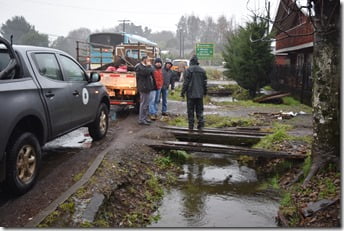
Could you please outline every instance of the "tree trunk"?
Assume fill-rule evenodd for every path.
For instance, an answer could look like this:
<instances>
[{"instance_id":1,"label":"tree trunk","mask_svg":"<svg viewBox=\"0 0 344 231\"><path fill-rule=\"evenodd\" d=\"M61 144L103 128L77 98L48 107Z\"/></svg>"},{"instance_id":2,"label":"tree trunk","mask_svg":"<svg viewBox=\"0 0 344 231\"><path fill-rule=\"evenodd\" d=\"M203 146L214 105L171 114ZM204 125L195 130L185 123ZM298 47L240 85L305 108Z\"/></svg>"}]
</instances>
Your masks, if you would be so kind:
<instances>
[{"instance_id":1,"label":"tree trunk","mask_svg":"<svg viewBox=\"0 0 344 231\"><path fill-rule=\"evenodd\" d=\"M318 170L331 160L332 161L339 157L340 131L340 126L339 122L340 116L339 104L340 96L339 90L340 82L340 20L339 22L340 5L339 0L326 1L318 0L314 0L315 16L314 18L316 30L314 43L313 78L313 133L314 139L312 147L312 165L311 170L304 182L304 186Z\"/></svg>"}]
</instances>

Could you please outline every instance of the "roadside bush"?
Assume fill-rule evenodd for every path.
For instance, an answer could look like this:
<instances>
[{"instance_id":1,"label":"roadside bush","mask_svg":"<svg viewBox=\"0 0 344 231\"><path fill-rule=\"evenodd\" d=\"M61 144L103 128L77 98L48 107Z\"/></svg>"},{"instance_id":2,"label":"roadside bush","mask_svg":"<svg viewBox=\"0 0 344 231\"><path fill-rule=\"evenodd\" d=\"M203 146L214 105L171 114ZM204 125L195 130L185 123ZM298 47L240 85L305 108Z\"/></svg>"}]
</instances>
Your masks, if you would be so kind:
<instances>
[{"instance_id":1,"label":"roadside bush","mask_svg":"<svg viewBox=\"0 0 344 231\"><path fill-rule=\"evenodd\" d=\"M222 80L223 78L223 72L220 71L216 69L208 68L206 70L207 78L210 80Z\"/></svg>"}]
</instances>

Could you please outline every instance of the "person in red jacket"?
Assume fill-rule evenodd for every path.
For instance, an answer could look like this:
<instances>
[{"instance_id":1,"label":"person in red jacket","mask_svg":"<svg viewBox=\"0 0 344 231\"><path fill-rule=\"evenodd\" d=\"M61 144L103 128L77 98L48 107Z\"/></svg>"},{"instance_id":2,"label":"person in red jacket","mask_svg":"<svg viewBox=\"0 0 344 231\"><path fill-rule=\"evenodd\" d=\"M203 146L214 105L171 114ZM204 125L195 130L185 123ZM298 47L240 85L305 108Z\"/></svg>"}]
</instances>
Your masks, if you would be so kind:
<instances>
[{"instance_id":1,"label":"person in red jacket","mask_svg":"<svg viewBox=\"0 0 344 231\"><path fill-rule=\"evenodd\" d=\"M150 93L150 99L149 108L150 118L151 120L155 120L157 119L158 107L160 96L161 89L163 85L162 63L162 60L159 58L156 58L154 62L153 73L153 77L155 81L155 89L153 89Z\"/></svg>"}]
</instances>

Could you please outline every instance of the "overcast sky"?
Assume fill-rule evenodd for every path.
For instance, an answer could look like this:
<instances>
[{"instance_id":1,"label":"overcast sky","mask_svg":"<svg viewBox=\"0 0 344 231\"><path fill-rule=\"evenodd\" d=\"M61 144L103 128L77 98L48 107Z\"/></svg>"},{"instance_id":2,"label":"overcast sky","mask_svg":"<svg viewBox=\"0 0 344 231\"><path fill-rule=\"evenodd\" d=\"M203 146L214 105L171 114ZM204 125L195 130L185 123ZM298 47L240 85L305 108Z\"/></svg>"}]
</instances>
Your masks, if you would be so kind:
<instances>
[{"instance_id":1,"label":"overcast sky","mask_svg":"<svg viewBox=\"0 0 344 231\"><path fill-rule=\"evenodd\" d=\"M248 5L250 9L264 10L264 0L199 0L201 1L189 0L156 1L152 0L145 1L133 0L125 1L105 0L4 0L0 0L0 26L14 16L22 16L41 33L49 34L50 38L57 36L66 36L69 31L83 27L89 28L93 31L97 29L109 28L119 24L119 20L128 19L136 25L148 26L153 32L165 30L176 31L176 25L182 15L189 15L193 14L203 19L208 15L216 19L221 15L225 15L229 19L234 16L236 22L240 24L247 20L250 13L246 6ZM273 14L277 7L277 0L271 0L271 10Z\"/></svg>"}]
</instances>

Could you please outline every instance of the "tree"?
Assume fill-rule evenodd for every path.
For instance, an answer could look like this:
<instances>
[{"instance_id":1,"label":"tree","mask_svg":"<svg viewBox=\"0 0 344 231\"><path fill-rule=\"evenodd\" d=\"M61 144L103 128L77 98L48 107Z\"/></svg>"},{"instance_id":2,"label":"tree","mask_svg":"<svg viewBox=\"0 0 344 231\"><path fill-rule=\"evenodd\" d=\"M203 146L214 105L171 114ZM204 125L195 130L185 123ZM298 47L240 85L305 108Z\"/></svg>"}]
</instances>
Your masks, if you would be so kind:
<instances>
[{"instance_id":1,"label":"tree","mask_svg":"<svg viewBox=\"0 0 344 231\"><path fill-rule=\"evenodd\" d=\"M20 16L15 16L11 19L7 20L5 24L2 24L0 31L3 36L8 40L10 40L10 39L13 34L13 43L16 44L28 45L43 46L48 47L49 43L48 35L44 34L40 34L39 32L35 30L35 27L30 24L26 21L24 17Z\"/></svg>"},{"instance_id":2,"label":"tree","mask_svg":"<svg viewBox=\"0 0 344 231\"><path fill-rule=\"evenodd\" d=\"M251 98L255 97L257 91L268 83L268 75L271 69L273 60L273 56L271 53L270 41L259 40L255 42L251 41L262 37L266 31L266 22L257 17L253 17L253 21L246 23L246 27L240 27L236 33L228 38L228 42L223 53L223 56L226 62L225 67L229 71L224 73L238 82L238 84L249 91Z\"/></svg>"},{"instance_id":3,"label":"tree","mask_svg":"<svg viewBox=\"0 0 344 231\"><path fill-rule=\"evenodd\" d=\"M261 18L274 23L282 24L295 10L307 10L310 22L313 24L314 32L313 67L313 95L312 99L313 113L313 140L311 153L312 165L310 171L302 184L305 186L317 172L318 170L331 163L339 164L340 150L340 112L339 108L340 102L340 65L341 32L340 28L341 24L340 17L340 0L334 0L329 1L323 0L308 0L306 5L301 5L299 1L293 0L281 0L288 14L285 18L272 21L268 18ZM299 35L297 34L290 34L281 27L279 30L289 36L297 37L298 36L305 36L313 34L313 33Z\"/></svg>"},{"instance_id":4,"label":"tree","mask_svg":"<svg viewBox=\"0 0 344 231\"><path fill-rule=\"evenodd\" d=\"M34 30L30 30L28 33L24 34L21 38L21 44L39 46L48 47L49 45L49 40L48 35L44 34L41 34Z\"/></svg>"},{"instance_id":5,"label":"tree","mask_svg":"<svg viewBox=\"0 0 344 231\"><path fill-rule=\"evenodd\" d=\"M8 40L10 40L11 35L13 35L13 43L18 44L16 43L21 43L21 38L26 34L30 32L33 28L25 19L23 16L15 16L11 19L8 19L5 24L2 24L0 31L3 37L7 39Z\"/></svg>"},{"instance_id":6,"label":"tree","mask_svg":"<svg viewBox=\"0 0 344 231\"><path fill-rule=\"evenodd\" d=\"M320 169L330 162L338 162L340 151L339 147L340 143L340 113L339 109L340 99L340 93L339 89L340 83L340 44L341 40L340 35L340 4L339 0L327 1L313 0L314 8L314 18L310 18L313 20L315 29L315 37L313 67L314 65L313 76L313 135L314 139L312 147L312 164L311 169L303 184L306 185L312 177Z\"/></svg>"},{"instance_id":7,"label":"tree","mask_svg":"<svg viewBox=\"0 0 344 231\"><path fill-rule=\"evenodd\" d=\"M60 36L55 40L53 42L51 46L54 48L62 50L70 54L71 56L76 57L76 41L87 41L88 36L92 33L91 32L88 28L81 28L74 30L70 31L66 37Z\"/></svg>"}]
</instances>

